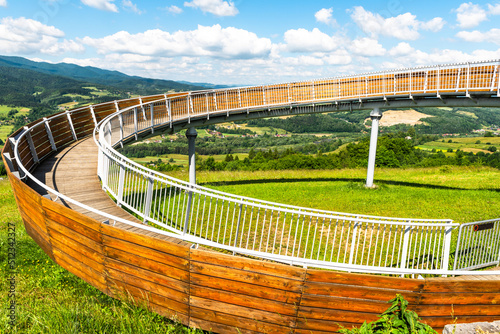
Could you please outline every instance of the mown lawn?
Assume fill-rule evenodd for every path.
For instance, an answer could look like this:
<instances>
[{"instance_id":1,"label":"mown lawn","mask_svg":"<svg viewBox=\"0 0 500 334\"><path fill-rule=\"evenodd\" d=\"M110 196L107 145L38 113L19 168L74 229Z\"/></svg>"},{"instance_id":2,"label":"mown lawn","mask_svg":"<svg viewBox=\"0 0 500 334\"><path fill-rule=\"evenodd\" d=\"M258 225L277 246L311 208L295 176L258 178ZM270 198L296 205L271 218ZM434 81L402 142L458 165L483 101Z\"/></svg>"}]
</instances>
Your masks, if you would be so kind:
<instances>
[{"instance_id":1,"label":"mown lawn","mask_svg":"<svg viewBox=\"0 0 500 334\"><path fill-rule=\"evenodd\" d=\"M419 169L375 169L375 179L376 189L366 189L364 185L366 176L366 169L315 171L270 171L248 172L239 171L233 172L199 172L197 176L198 182L212 188L241 195L294 205L340 212L356 213L379 216L432 219L451 219L458 223L475 221L500 217L500 170L483 167L446 167ZM185 172L178 172L174 175L186 179Z\"/></svg>"}]
</instances>

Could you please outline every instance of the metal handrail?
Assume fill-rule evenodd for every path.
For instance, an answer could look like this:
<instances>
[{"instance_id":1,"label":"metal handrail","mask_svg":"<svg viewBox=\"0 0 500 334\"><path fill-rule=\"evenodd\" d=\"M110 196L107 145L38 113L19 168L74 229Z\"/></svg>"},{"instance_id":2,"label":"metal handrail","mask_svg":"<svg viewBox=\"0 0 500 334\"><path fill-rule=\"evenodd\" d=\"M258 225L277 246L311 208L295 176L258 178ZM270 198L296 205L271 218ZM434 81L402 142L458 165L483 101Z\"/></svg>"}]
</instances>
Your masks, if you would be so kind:
<instances>
[{"instance_id":1,"label":"metal handrail","mask_svg":"<svg viewBox=\"0 0 500 334\"><path fill-rule=\"evenodd\" d=\"M100 163L98 172L103 181L103 185L120 203L160 228L132 223L91 208L67 197L48 187L33 177L23 165L18 164L25 176L33 180L48 191L69 202L113 220L196 243L228 250L238 253L261 257L289 263L334 269L362 272L405 274L425 273L430 274L463 274L462 271L451 271L447 270L451 231L457 225L448 220L411 220L399 218L381 217L339 213L284 205L230 194L195 185L150 171L118 154L112 146L123 141L124 137L123 133L124 127L122 115L131 111L150 106L151 117L150 124L152 129L156 126L177 122L190 121L192 117L207 116L238 110L252 110L287 105L291 108L300 104L342 101L346 99L373 97L387 97L389 92L401 94L406 92L410 99L417 93L427 93L426 89L414 90L411 79L418 71L437 69L437 89L428 89L438 96L443 89L439 84L440 72L460 68L467 68L467 84L465 88L460 85L460 69L457 75L456 93L465 92L467 97L472 89L499 93L500 81L497 77L499 61L417 68L373 73L369 75L347 76L329 79L330 83L336 82L340 89L341 80L352 79L358 82L372 80L378 75L394 74L392 78L396 84L397 75L410 75L410 85L408 90L383 90L383 92L368 93L368 83L364 94L359 94L359 86L355 94L324 98L309 95L309 99L281 101L269 104L266 100L266 90L276 89L280 85L276 85L192 92L183 95L148 102L120 110L102 120L94 132L94 138L99 145ZM302 229L306 218L310 221L315 220L316 228L322 223L321 236L329 234L332 220L343 220L341 230L343 235L345 225L349 224L346 238L343 244L335 250L344 255L344 262L337 260L325 261L329 244L323 249L313 243L312 249L301 257L288 255L288 243L285 252L282 245L277 249L269 242L272 220L276 221L274 228L274 243L278 237L283 242L286 227L292 230L292 219L302 220ZM240 238L240 247L244 232L237 227L234 239L213 241L214 229L217 226L215 216L210 213L204 218L206 208L211 209L215 200L215 212L220 200L222 209L216 219L222 221L225 212L227 224L230 220L229 216L232 209L232 231L238 209L238 225L244 215L244 223L249 206L264 218L264 224L268 218L269 233L267 239L266 252L252 248L237 247L237 239ZM164 216L174 214L171 209L164 211L160 219L159 213L151 210L153 191L160 191L160 200L166 201L166 189L170 189L168 204L174 206L177 200L177 217L182 209L181 218L184 222L183 227L177 220L174 227ZM140 175L141 181L146 185L144 198L137 199L135 207L123 199L125 179L131 175ZM495 67L490 86L470 87L470 66L488 63ZM390 255L397 257L396 265L392 258L387 268L388 251L385 249L385 266L380 266L382 259L375 266L375 259L371 265L363 264L363 256L370 256L370 252L383 253L382 246L378 245L379 241L386 244L399 242L401 247ZM238 106L230 105L228 94L241 93L261 89L264 103L242 106L241 100ZM200 206L202 196L204 199L202 219L214 220L212 226L200 226L200 230L206 227L207 231L211 230L212 238L196 231L197 222L193 222L196 202ZM155 124L152 116L155 104L164 103L169 114L161 123ZM192 101L198 97L208 98L210 93L215 102L215 109L210 111L208 99L206 112L198 112L199 105ZM426 252L437 248L442 250L436 263L425 262ZM184 114L173 116L172 105L180 101L187 107ZM363 232L365 236L362 247L375 240L376 246L368 252L358 252ZM15 143L15 156L17 161L21 161L18 150L19 141L41 122L24 131ZM119 140L112 142L112 138L115 134L111 125L112 121L119 121L121 135ZM291 85L313 85L327 80L316 80L304 82L286 84L289 91ZM218 109L217 98L220 93L225 93L224 108ZM371 228L372 235L377 228L377 238L368 240L366 236ZM149 126L138 129L135 123L136 129L129 136L150 128ZM409 260L423 261L410 269L406 266L413 265ZM114 178L120 189L115 184L107 182L108 176ZM328 233L323 231L327 220L329 220ZM164 228L175 231L179 234L165 232ZM413 246L414 258L410 259L410 253ZM341 232L338 223L335 232ZM247 231L247 244L251 233ZM64 115L77 111L73 110L64 113ZM97 130L101 134L97 141ZM274 211L278 214L277 218L273 216ZM331 253L333 256L334 249L332 245ZM345 260L349 252L349 261ZM440 265L441 269L436 269L436 265ZM206 197L210 198L208 206ZM57 115L49 119L61 117ZM319 260L321 254L324 261ZM297 222L296 229L301 225ZM161 190L165 192L162 198ZM266 211L271 211L270 217ZM282 213L285 218L279 218ZM437 231L441 226L443 231ZM383 232L383 238L378 237ZM267 251L269 245L271 252ZM182 198L183 204L179 205ZM249 223L253 222L251 217Z\"/></svg>"}]
</instances>

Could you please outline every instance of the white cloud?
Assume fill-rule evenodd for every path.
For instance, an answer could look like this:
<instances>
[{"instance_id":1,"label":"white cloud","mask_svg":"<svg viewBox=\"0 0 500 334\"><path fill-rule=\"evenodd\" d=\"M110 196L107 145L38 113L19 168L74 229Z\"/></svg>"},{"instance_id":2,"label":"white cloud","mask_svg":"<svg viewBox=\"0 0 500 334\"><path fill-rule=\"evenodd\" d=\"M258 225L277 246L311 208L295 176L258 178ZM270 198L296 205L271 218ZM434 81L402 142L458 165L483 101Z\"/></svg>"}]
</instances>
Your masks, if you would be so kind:
<instances>
[{"instance_id":1,"label":"white cloud","mask_svg":"<svg viewBox=\"0 0 500 334\"><path fill-rule=\"evenodd\" d=\"M329 8L329 9L324 8L315 13L315 15L316 21L327 24L328 25L332 25L332 26L336 25L336 20L332 18L333 8Z\"/></svg>"},{"instance_id":2,"label":"white cloud","mask_svg":"<svg viewBox=\"0 0 500 334\"><path fill-rule=\"evenodd\" d=\"M122 6L126 9L127 9L133 12L138 14L142 14L143 13L142 11L138 9L137 5L136 5L130 0L123 0L122 2Z\"/></svg>"},{"instance_id":3,"label":"white cloud","mask_svg":"<svg viewBox=\"0 0 500 334\"><path fill-rule=\"evenodd\" d=\"M352 62L352 58L350 54L345 50L338 50L324 57L324 61L329 64L332 65L347 65L351 63Z\"/></svg>"},{"instance_id":4,"label":"white cloud","mask_svg":"<svg viewBox=\"0 0 500 334\"><path fill-rule=\"evenodd\" d=\"M0 6L3 7L7 7L7 0L0 0Z\"/></svg>"},{"instance_id":5,"label":"white cloud","mask_svg":"<svg viewBox=\"0 0 500 334\"><path fill-rule=\"evenodd\" d=\"M234 16L238 14L238 10L235 6L233 2L229 1L217 0L192 0L194 1L184 3L184 6L189 7L197 8L202 10L203 12L207 12L213 14L217 16Z\"/></svg>"},{"instance_id":6,"label":"white cloud","mask_svg":"<svg viewBox=\"0 0 500 334\"><path fill-rule=\"evenodd\" d=\"M286 31L284 35L284 39L286 44L285 49L290 52L327 52L338 48L341 39L330 36L320 31L319 29L315 28L311 31L301 28L299 29L294 29Z\"/></svg>"},{"instance_id":7,"label":"white cloud","mask_svg":"<svg viewBox=\"0 0 500 334\"><path fill-rule=\"evenodd\" d=\"M352 41L351 46L350 44L350 49L354 54L364 56L381 56L385 55L386 51L383 47L376 39L369 38L360 38Z\"/></svg>"},{"instance_id":8,"label":"white cloud","mask_svg":"<svg viewBox=\"0 0 500 334\"><path fill-rule=\"evenodd\" d=\"M400 42L397 46L393 47L389 52L389 55L395 57L407 55L415 51L416 50L412 47L411 47L409 43L404 42Z\"/></svg>"},{"instance_id":9,"label":"white cloud","mask_svg":"<svg viewBox=\"0 0 500 334\"><path fill-rule=\"evenodd\" d=\"M6 54L33 54L39 52L54 55L69 52L82 52L85 48L81 45L74 41L63 40L61 43L60 39L64 37L64 32L52 26L48 26L31 19L27 19L23 17L16 19L7 17L0 20L0 50Z\"/></svg>"},{"instance_id":10,"label":"white cloud","mask_svg":"<svg viewBox=\"0 0 500 334\"><path fill-rule=\"evenodd\" d=\"M180 8L174 5L171 6L166 8L167 11L173 14L179 14L183 12L184 11Z\"/></svg>"},{"instance_id":11,"label":"white cloud","mask_svg":"<svg viewBox=\"0 0 500 334\"><path fill-rule=\"evenodd\" d=\"M433 32L437 32L441 30L446 22L440 17L435 17L429 21L420 23L420 27L425 30L428 30Z\"/></svg>"},{"instance_id":12,"label":"white cloud","mask_svg":"<svg viewBox=\"0 0 500 334\"><path fill-rule=\"evenodd\" d=\"M198 25L198 29L190 31L178 31L172 34L158 29L145 31L144 33L133 34L123 31L98 39L86 37L82 40L84 44L94 47L102 54L113 53L127 53L143 55L171 57L180 56L202 56L220 58L241 58L268 57L272 48L272 42L266 38L260 38L254 33L241 29L231 27L223 28L218 24L210 27Z\"/></svg>"},{"instance_id":13,"label":"white cloud","mask_svg":"<svg viewBox=\"0 0 500 334\"><path fill-rule=\"evenodd\" d=\"M46 47L46 48L40 51L43 53L45 53L53 55L57 55L62 54L68 52L75 52L80 53L85 51L85 49L83 45L72 40L68 40L64 39L63 41Z\"/></svg>"},{"instance_id":14,"label":"white cloud","mask_svg":"<svg viewBox=\"0 0 500 334\"><path fill-rule=\"evenodd\" d=\"M495 44L500 45L500 29L494 28L486 32L481 32L477 30L471 31L461 31L456 34L456 36L468 42L490 42Z\"/></svg>"},{"instance_id":15,"label":"white cloud","mask_svg":"<svg viewBox=\"0 0 500 334\"><path fill-rule=\"evenodd\" d=\"M398 64L412 64L412 66L418 66L442 64L459 63L471 61L478 61L496 59L500 58L500 49L493 51L477 49L468 54L459 50L447 49L440 50L436 50L430 53L420 50L416 50L406 55L399 57L394 57Z\"/></svg>"},{"instance_id":16,"label":"white cloud","mask_svg":"<svg viewBox=\"0 0 500 334\"><path fill-rule=\"evenodd\" d=\"M463 3L456 9L457 15L457 20L459 27L464 28L471 28L476 26L487 19L487 12L478 5L468 2L470 3Z\"/></svg>"},{"instance_id":17,"label":"white cloud","mask_svg":"<svg viewBox=\"0 0 500 334\"><path fill-rule=\"evenodd\" d=\"M416 20L416 16L410 13L407 13L385 19L381 15L365 10L362 6L357 6L352 10L351 17L356 24L367 34L373 38L375 38L380 35L388 36L403 40L415 40L420 37L419 30L421 29L436 32L440 30L444 26L444 22L441 18L437 17L427 22L424 22Z\"/></svg>"},{"instance_id":18,"label":"white cloud","mask_svg":"<svg viewBox=\"0 0 500 334\"><path fill-rule=\"evenodd\" d=\"M500 15L500 4L493 5L489 4L488 3L488 7L489 13L487 14L494 15Z\"/></svg>"},{"instance_id":19,"label":"white cloud","mask_svg":"<svg viewBox=\"0 0 500 334\"><path fill-rule=\"evenodd\" d=\"M114 3L113 4L114 0L81 0L82 3L90 7L92 7L101 10L115 12L119 12L117 7Z\"/></svg>"}]
</instances>

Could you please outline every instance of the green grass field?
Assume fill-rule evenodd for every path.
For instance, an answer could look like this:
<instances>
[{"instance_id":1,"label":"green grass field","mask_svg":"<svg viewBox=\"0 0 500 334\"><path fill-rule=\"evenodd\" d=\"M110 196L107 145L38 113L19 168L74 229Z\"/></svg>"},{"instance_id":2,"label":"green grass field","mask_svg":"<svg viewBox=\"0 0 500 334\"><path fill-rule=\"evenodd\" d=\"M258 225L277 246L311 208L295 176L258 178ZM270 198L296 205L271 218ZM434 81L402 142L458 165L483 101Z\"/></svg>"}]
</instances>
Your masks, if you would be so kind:
<instances>
[{"instance_id":1,"label":"green grass field","mask_svg":"<svg viewBox=\"0 0 500 334\"><path fill-rule=\"evenodd\" d=\"M11 132L13 128L13 125L0 125L0 139L4 142L5 142L8 136ZM4 145L0 145L1 148Z\"/></svg>"},{"instance_id":2,"label":"green grass field","mask_svg":"<svg viewBox=\"0 0 500 334\"><path fill-rule=\"evenodd\" d=\"M10 110L15 109L18 111L14 116L25 116L29 114L30 108L20 107L13 107L5 105L0 105L0 118L5 118L7 117Z\"/></svg>"},{"instance_id":3,"label":"green grass field","mask_svg":"<svg viewBox=\"0 0 500 334\"><path fill-rule=\"evenodd\" d=\"M188 156L179 154L167 154L169 155L151 156L147 156L143 158L130 158L134 161L142 164L147 163L151 161L155 161L161 158L163 162L168 162L171 157L175 161L170 163L173 164L187 166L188 162ZM212 156L216 162L222 162L226 157L225 153L224 155L212 155ZM248 157L248 153L232 153L233 157L238 156L241 161L246 157ZM210 156L203 155L198 156L205 160Z\"/></svg>"},{"instance_id":4,"label":"green grass field","mask_svg":"<svg viewBox=\"0 0 500 334\"><path fill-rule=\"evenodd\" d=\"M497 146L498 149L500 149L500 137L470 137L466 138L449 138L437 141L429 142L422 145L416 147L424 150L431 151L434 149L437 151L442 151L446 152L449 148L455 151L459 149L466 152L471 152L475 153L479 152L490 153L487 149L491 146ZM449 141L453 141L450 143Z\"/></svg>"},{"instance_id":5,"label":"green grass field","mask_svg":"<svg viewBox=\"0 0 500 334\"><path fill-rule=\"evenodd\" d=\"M366 169L341 170L311 171L296 170L247 172L243 171L229 172L198 172L197 179L199 183L220 190L246 196L294 205L341 212L355 213L379 216L432 219L451 219L458 223L462 223L500 217L500 171L492 168L458 167L422 169L375 169L375 179L376 189L365 189ZM187 172L169 173L176 177L187 179Z\"/></svg>"}]
</instances>

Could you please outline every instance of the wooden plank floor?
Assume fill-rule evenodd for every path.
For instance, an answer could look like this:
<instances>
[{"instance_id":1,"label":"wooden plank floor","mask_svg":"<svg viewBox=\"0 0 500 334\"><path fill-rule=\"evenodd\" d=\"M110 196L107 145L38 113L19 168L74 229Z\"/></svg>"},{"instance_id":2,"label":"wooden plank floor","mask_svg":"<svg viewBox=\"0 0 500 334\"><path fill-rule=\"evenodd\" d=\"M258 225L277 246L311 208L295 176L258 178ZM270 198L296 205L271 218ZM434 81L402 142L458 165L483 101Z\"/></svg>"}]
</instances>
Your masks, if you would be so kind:
<instances>
[{"instance_id":1,"label":"wooden plank floor","mask_svg":"<svg viewBox=\"0 0 500 334\"><path fill-rule=\"evenodd\" d=\"M102 190L100 182L97 176L98 150L96 145L92 137L89 137L72 144L43 161L36 169L33 174L37 179L53 189L81 203L114 216L128 220L142 225L141 221L116 205L114 201ZM121 223L117 222L115 226L123 229L147 235L177 243L184 243L183 241ZM107 218L78 206L57 198L58 202L72 209L96 220L101 221L107 220ZM27 184L44 196L48 192L32 181ZM52 201L56 199L55 194L50 194Z\"/></svg>"}]
</instances>

